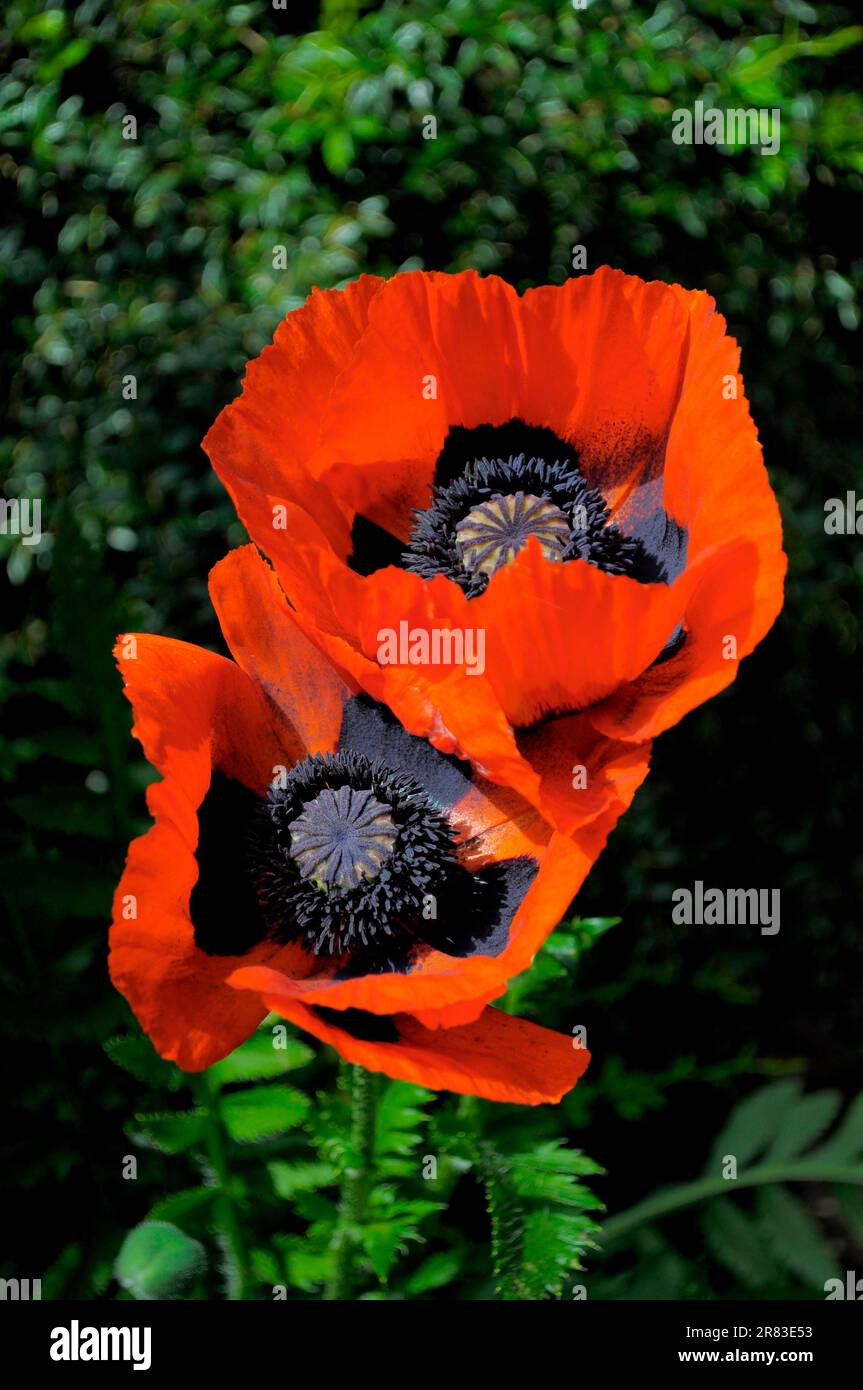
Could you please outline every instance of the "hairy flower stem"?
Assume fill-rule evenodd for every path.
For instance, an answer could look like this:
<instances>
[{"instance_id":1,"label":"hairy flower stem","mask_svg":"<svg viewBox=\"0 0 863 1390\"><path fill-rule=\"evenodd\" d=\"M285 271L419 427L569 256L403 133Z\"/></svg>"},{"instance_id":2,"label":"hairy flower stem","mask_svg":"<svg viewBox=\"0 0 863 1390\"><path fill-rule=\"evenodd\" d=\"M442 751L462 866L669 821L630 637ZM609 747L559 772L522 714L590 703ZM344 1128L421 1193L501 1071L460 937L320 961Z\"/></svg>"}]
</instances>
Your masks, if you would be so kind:
<instances>
[{"instance_id":1,"label":"hairy flower stem","mask_svg":"<svg viewBox=\"0 0 863 1390\"><path fill-rule=\"evenodd\" d=\"M347 1169L343 1181L338 1219L331 1246L334 1253L334 1270L324 1294L325 1300L336 1301L348 1298L352 1289L353 1256L373 1177L378 1089L378 1076L355 1065L352 1069L352 1096L351 1147L354 1166Z\"/></svg>"},{"instance_id":2,"label":"hairy flower stem","mask_svg":"<svg viewBox=\"0 0 863 1390\"><path fill-rule=\"evenodd\" d=\"M207 1156L218 1190L214 1205L217 1228L224 1242L226 1273L226 1294L230 1301L246 1300L248 1279L247 1271L248 1261L237 1207L231 1188L229 1167L223 1125L219 1107L219 1092L208 1073L204 1072L195 1080L198 1101L206 1116L206 1140Z\"/></svg>"}]
</instances>

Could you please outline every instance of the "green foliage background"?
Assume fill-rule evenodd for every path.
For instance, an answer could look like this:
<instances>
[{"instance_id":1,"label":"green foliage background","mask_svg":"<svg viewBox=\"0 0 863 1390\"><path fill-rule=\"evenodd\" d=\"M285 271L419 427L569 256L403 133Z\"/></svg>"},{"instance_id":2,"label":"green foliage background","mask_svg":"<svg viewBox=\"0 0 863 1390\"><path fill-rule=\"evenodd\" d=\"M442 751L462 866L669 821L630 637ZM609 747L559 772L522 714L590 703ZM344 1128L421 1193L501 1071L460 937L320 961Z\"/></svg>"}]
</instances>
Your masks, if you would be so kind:
<instances>
[{"instance_id":1,"label":"green foliage background","mask_svg":"<svg viewBox=\"0 0 863 1390\"><path fill-rule=\"evenodd\" d=\"M4 635L0 652L3 946L0 965L6 1133L0 1276L43 1277L43 1297L287 1297L568 1298L580 1283L592 1298L823 1297L823 1279L863 1266L859 899L859 650L863 560L858 537L824 535L824 502L860 485L860 192L863 185L863 102L854 82L863 31L849 7L796 0L662 0L656 5L599 0L580 11L566 0L290 0L288 5L85 0L64 6L12 0L0 36L0 180L18 206L0 238L9 405L0 445L3 496L42 498L44 537L37 548L2 535ZM586 245L588 261L712 291L743 347L743 372L783 511L790 568L786 611L733 687L659 740L650 779L581 894L577 910L510 994L510 1007L567 1031L583 1022L594 1058L588 1077L559 1108L520 1112L379 1081L376 1130L358 1135L334 1055L293 1035L275 1052L267 1031L202 1079L185 1078L155 1058L106 978L109 901L129 836L146 827L142 793L147 780L109 653L115 632L142 628L220 646L204 587L208 568L244 536L198 442L281 317L315 286L413 267L499 272L519 287L567 279L573 244ZM782 888L781 934L671 926L670 891L694 882ZM671 111L695 102L781 109L781 151L677 146L671 142ZM372 1138L359 1224L346 1213L346 1174L360 1169ZM748 1181L715 1185L726 1152L741 1154ZM437 116L438 139L422 139L424 115ZM137 376L137 400L122 399L125 374ZM124 1155L137 1157L138 1179L123 1178ZM137 139L123 140L123 116L136 117ZM287 270L273 270L273 247L285 246Z\"/></svg>"}]
</instances>

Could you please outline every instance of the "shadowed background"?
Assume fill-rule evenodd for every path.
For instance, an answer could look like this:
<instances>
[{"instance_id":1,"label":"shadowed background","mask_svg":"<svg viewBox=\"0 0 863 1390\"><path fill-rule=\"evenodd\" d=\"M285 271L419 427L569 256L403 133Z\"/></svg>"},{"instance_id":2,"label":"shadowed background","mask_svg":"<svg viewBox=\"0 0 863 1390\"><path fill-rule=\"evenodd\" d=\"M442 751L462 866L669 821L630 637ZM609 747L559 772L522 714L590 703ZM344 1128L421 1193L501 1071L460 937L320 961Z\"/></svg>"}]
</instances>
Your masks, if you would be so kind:
<instances>
[{"instance_id":1,"label":"shadowed background","mask_svg":"<svg viewBox=\"0 0 863 1390\"><path fill-rule=\"evenodd\" d=\"M577 901L580 918L621 916L611 929L572 927L510 1002L544 1024L586 1027L594 1061L586 1079L558 1111L521 1112L426 1099L419 1152L434 1151L465 1118L523 1152L561 1135L608 1170L589 1181L613 1219L659 1189L695 1179L733 1106L780 1077L836 1097L813 1108L785 1087L783 1123L803 1131L853 1103L860 1074L859 804L861 537L824 534L824 502L860 485L860 192L863 185L863 103L854 83L863 33L849 7L792 0L641 4L484 0L290 0L285 11L257 4L84 2L56 9L19 1L8 6L1 38L0 176L18 211L0 237L9 404L0 442L3 496L42 498L43 540L34 548L0 535L4 630L0 655L3 932L0 1025L6 1074L4 1182L21 1223L0 1240L0 1275L45 1278L45 1296L114 1296L113 1260L129 1228L209 1168L194 1146L146 1142L137 1182L118 1178L143 1084L106 1057L102 1044L134 1027L105 970L109 902L129 837L147 827L142 793L148 779L109 653L115 632L144 629L220 647L205 588L208 568L245 536L199 442L286 310L361 273L417 268L498 272L520 289L569 277L573 245L584 244L588 262L711 291L743 348L743 375L783 515L790 566L785 613L730 689L657 741L651 775ZM697 1201L587 1262L582 1280L597 1297L822 1296L824 1270L863 1269L863 1216L853 1187L814 1181L718 1217ZM405 1256L367 1268L368 1297L486 1297L488 1220L480 1184L453 1173L442 1212L410 1214ZM262 1153L240 1152L234 1199L249 1232L247 1288L284 1279L295 1297L315 1297L322 1276L279 1245L321 1214L326 1177L300 1191L264 1167L292 1161L299 1138L261 1135ZM699 879L707 885L782 889L782 931L672 925L670 893ZM701 99L708 105L781 108L781 151L674 145L671 112ZM338 1095L333 1055L320 1048L300 1072L300 1088ZM157 1211L206 1244L214 1229L190 1203ZM189 1291L222 1298L216 1258ZM175 1079L149 1108L170 1111ZM314 1107L336 1136L345 1117ZM757 1129L772 1101L745 1111ZM423 117L432 114L438 138L423 139Z\"/></svg>"}]
</instances>

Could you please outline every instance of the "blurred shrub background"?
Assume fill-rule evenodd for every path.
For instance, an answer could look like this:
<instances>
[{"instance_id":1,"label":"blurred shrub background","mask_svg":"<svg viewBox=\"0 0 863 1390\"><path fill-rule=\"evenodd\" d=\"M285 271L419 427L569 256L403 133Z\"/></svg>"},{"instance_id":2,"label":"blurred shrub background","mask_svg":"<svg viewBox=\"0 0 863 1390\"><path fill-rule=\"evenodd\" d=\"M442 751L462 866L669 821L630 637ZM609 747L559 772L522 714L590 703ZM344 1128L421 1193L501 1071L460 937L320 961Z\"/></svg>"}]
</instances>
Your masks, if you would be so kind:
<instances>
[{"instance_id":1,"label":"blurred shrub background","mask_svg":"<svg viewBox=\"0 0 863 1390\"><path fill-rule=\"evenodd\" d=\"M743 348L743 374L783 512L791 567L784 616L731 688L657 743L652 775L578 900L580 915L621 915L614 928L574 926L512 995L520 1010L566 1029L583 1022L595 1060L587 1079L557 1112L481 1107L480 1126L525 1153L558 1136L582 1148L608 1172L590 1181L612 1219L665 1185L696 1179L728 1111L777 1077L784 1125L818 1132L789 1078L836 1095L814 1106L823 1124L853 1098L860 1072L861 886L859 828L861 547L858 536L824 535L824 502L861 485L859 418L863 102L854 81L863 33L850 7L797 0L597 0L581 11L566 0L295 0L287 4L96 0L59 7L12 0L1 37L0 178L18 207L0 236L8 407L0 441L2 495L43 499L41 544L1 536L4 820L0 856L5 915L0 983L7 1089L4 1211L21 1217L0 1243L0 1275L46 1276L45 1296L113 1294L112 1265L126 1232L153 1209L205 1240L212 1226L191 1206L158 1207L167 1193L201 1180L194 1142L166 1149L151 1135L137 1183L118 1177L142 1083L117 1069L101 1044L134 1025L106 977L106 919L128 836L146 827L142 791L149 775L128 735L130 718L109 653L115 632L141 628L219 646L205 587L208 567L245 536L198 443L285 311L365 271L478 268L524 287L568 278L574 244L586 246L587 261L711 291ZM669 1220L642 1221L636 1243L587 1257L585 1281L594 1297L820 1296L824 1268L861 1268L863 1221L852 1186L807 1182L719 1219L697 1202ZM453 1169L443 1211L403 1213L404 1274L371 1246L366 1288L385 1270L391 1296L481 1297L489 1290L482 1189ZM296 1234L322 1213L327 1173L304 1183L250 1165L248 1146L231 1197L250 1233L246 1290L284 1277L299 1297L315 1297L327 1269L296 1266ZM672 926L670 892L699 878L709 884L782 888L782 932ZM708 105L781 108L781 151L674 145L670 115L700 99ZM465 1118L457 1103L413 1096L441 1150ZM303 1055L305 1090L340 1096L331 1054ZM265 1159L293 1163L299 1135L263 1137ZM224 1297L215 1275L193 1290ZM437 117L437 139L423 139L424 116Z\"/></svg>"}]
</instances>

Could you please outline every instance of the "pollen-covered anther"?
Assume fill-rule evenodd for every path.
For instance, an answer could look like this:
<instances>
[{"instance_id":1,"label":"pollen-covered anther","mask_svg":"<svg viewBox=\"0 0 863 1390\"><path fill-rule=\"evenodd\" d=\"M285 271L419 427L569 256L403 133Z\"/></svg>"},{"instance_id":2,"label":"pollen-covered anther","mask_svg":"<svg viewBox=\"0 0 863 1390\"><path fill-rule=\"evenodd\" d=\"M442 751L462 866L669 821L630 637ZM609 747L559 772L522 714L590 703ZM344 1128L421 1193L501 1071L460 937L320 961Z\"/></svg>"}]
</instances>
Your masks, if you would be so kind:
<instances>
[{"instance_id":1,"label":"pollen-covered anther","mask_svg":"<svg viewBox=\"0 0 863 1390\"><path fill-rule=\"evenodd\" d=\"M545 498L521 491L506 495L497 494L475 506L455 527L457 548L462 563L469 572L490 576L515 557L531 536L536 536L546 559L559 560L570 539L571 529L566 516L560 508Z\"/></svg>"},{"instance_id":2,"label":"pollen-covered anther","mask_svg":"<svg viewBox=\"0 0 863 1390\"><path fill-rule=\"evenodd\" d=\"M370 790L358 790L345 784L337 789L324 788L290 824L290 853L303 878L313 880L325 887L354 888L364 880L374 879L392 853L398 833L389 806L377 799Z\"/></svg>"}]
</instances>

